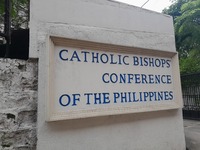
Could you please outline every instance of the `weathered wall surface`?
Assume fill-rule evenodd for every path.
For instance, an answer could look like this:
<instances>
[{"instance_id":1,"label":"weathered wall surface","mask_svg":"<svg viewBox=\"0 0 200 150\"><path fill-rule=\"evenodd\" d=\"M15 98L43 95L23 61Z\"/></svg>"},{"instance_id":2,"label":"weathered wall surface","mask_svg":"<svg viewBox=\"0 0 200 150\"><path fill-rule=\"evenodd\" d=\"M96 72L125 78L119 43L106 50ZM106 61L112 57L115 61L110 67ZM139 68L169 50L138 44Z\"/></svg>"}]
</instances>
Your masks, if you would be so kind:
<instances>
[{"instance_id":1,"label":"weathered wall surface","mask_svg":"<svg viewBox=\"0 0 200 150\"><path fill-rule=\"evenodd\" d=\"M154 49L166 51L175 51L175 44L172 17L162 14L117 2L114 2L111 0L61 0L57 1L53 0L35 0L31 1L31 5L30 34L31 32L30 51L29 56L33 58L38 58L41 53L39 54L41 42L49 35L54 36L90 41L101 43L105 43L110 44L144 48L150 49Z\"/></svg>"},{"instance_id":2,"label":"weathered wall surface","mask_svg":"<svg viewBox=\"0 0 200 150\"><path fill-rule=\"evenodd\" d=\"M37 99L38 71L38 64L37 59L33 59L26 61L22 60L10 59L0 59L0 150L32 150L36 149L36 143L37 139L36 132L37 110Z\"/></svg>"},{"instance_id":3,"label":"weathered wall surface","mask_svg":"<svg viewBox=\"0 0 200 150\"><path fill-rule=\"evenodd\" d=\"M72 39L76 39L101 43L158 50L162 51L175 52L175 40L173 28L173 21L171 17L161 14L139 8L119 3L113 2L110 0L62 0L57 1L53 0L31 0L30 33L30 58L39 58L38 106L37 135L38 140L37 145L37 150L61 150L65 149L74 150L159 150L185 150L185 143L183 127L182 112L181 108L174 110L152 112L100 117L53 122L50 123L45 121L46 102L48 90L45 85L49 82L46 69L48 67L49 49L48 41L50 36L62 37Z\"/></svg>"}]
</instances>

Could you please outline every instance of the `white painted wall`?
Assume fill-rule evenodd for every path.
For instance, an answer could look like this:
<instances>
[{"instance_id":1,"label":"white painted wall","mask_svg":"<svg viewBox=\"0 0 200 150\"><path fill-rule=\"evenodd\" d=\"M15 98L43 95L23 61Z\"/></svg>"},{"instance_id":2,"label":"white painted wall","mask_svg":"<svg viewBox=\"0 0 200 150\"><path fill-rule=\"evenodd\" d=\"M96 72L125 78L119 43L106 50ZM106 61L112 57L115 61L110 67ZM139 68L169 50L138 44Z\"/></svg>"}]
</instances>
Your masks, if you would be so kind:
<instances>
[{"instance_id":1,"label":"white painted wall","mask_svg":"<svg viewBox=\"0 0 200 150\"><path fill-rule=\"evenodd\" d=\"M46 53L49 48L47 44L49 35L96 42L144 48L161 50L166 51L175 51L174 35L172 18L168 16L131 6L106 0L33 0L31 3L31 17L30 26L31 30L30 51L30 57L39 58L39 88L38 111L38 137L37 150L61 150L65 149L70 150L145 150L185 150L185 142L183 130L183 122L181 109L164 111L153 112L124 115L101 117L82 119L63 121L49 123L45 122L45 84L47 80L45 69L45 62L47 58Z\"/></svg>"},{"instance_id":2,"label":"white painted wall","mask_svg":"<svg viewBox=\"0 0 200 150\"><path fill-rule=\"evenodd\" d=\"M175 46L174 37L172 17L147 10L132 6L116 2L112 2L109 0L50 0L35 0L31 2L31 17L30 26L31 30L30 57L38 57L38 40L41 41L48 34L54 35L56 36L67 37L75 39L86 40L103 43L108 43L112 44L136 47L148 48L169 51L175 51Z\"/></svg>"}]
</instances>

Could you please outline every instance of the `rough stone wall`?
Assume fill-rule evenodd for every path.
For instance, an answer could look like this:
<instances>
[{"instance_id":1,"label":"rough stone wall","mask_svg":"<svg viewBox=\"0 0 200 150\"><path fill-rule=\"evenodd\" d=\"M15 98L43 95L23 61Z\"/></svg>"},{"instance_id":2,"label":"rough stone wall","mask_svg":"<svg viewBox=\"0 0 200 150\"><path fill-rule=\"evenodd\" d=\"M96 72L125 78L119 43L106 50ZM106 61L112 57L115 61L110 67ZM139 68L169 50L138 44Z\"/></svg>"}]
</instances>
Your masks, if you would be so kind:
<instances>
[{"instance_id":1,"label":"rough stone wall","mask_svg":"<svg viewBox=\"0 0 200 150\"><path fill-rule=\"evenodd\" d=\"M23 60L9 59L0 59L0 150L36 150L36 144L37 138L36 133L37 111L37 97L38 75L38 59L31 59L27 61Z\"/></svg>"}]
</instances>

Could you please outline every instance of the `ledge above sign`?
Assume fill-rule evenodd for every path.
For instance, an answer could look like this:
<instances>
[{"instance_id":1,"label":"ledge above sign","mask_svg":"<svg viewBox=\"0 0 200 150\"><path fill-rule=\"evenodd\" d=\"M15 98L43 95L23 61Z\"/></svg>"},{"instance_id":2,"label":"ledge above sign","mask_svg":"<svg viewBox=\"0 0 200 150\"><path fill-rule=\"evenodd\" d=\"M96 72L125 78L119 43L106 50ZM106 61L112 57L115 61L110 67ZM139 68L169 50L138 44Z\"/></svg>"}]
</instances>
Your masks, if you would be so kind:
<instances>
[{"instance_id":1,"label":"ledge above sign","mask_svg":"<svg viewBox=\"0 0 200 150\"><path fill-rule=\"evenodd\" d=\"M178 63L178 54L175 52L169 52L156 50L144 49L114 45L105 44L86 41L54 37L49 37L49 41L47 53L46 64L47 81L45 86L46 92L46 121L52 121L93 117L111 115L126 114L144 112L165 110L181 108L182 106L180 79Z\"/></svg>"}]
</instances>

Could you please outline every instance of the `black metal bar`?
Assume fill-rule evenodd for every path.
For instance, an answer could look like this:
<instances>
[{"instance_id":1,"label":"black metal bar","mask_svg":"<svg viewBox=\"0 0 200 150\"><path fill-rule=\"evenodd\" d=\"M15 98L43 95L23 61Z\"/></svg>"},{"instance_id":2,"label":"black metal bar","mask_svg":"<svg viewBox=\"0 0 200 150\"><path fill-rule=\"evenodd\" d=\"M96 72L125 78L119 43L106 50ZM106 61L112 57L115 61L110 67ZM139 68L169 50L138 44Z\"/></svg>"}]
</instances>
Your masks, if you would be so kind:
<instances>
[{"instance_id":1,"label":"black metal bar","mask_svg":"<svg viewBox=\"0 0 200 150\"><path fill-rule=\"evenodd\" d=\"M150 1L148 0L140 7L142 8Z\"/></svg>"},{"instance_id":2,"label":"black metal bar","mask_svg":"<svg viewBox=\"0 0 200 150\"><path fill-rule=\"evenodd\" d=\"M10 48L11 40L11 0L5 0L5 13L4 28L4 33L6 36L5 35L6 43L6 50L5 57L9 57L10 50L9 46Z\"/></svg>"},{"instance_id":3,"label":"black metal bar","mask_svg":"<svg viewBox=\"0 0 200 150\"><path fill-rule=\"evenodd\" d=\"M0 32L0 36L2 37L6 37L6 35L4 33Z\"/></svg>"},{"instance_id":4,"label":"black metal bar","mask_svg":"<svg viewBox=\"0 0 200 150\"><path fill-rule=\"evenodd\" d=\"M186 75L181 76L182 88L183 97L184 103L183 113L183 117L187 119L193 119L200 120L200 73L196 73L192 74Z\"/></svg>"},{"instance_id":5,"label":"black metal bar","mask_svg":"<svg viewBox=\"0 0 200 150\"><path fill-rule=\"evenodd\" d=\"M30 21L30 0L28 0L28 21Z\"/></svg>"}]
</instances>

